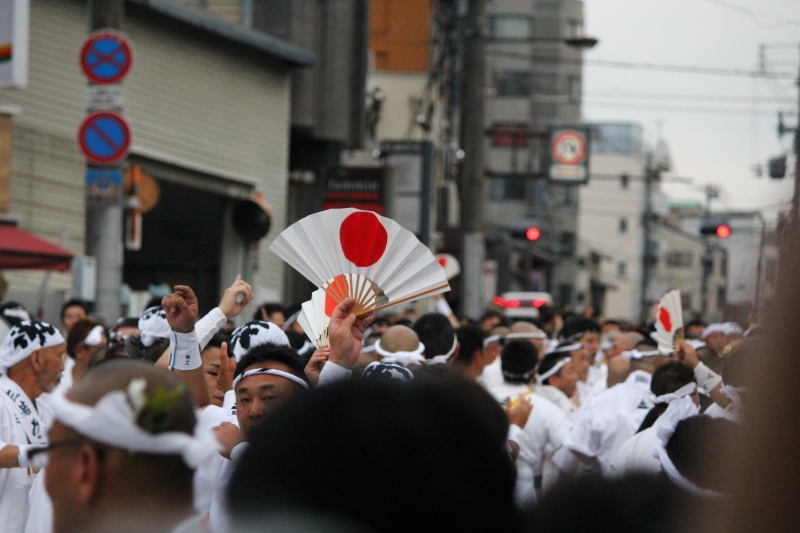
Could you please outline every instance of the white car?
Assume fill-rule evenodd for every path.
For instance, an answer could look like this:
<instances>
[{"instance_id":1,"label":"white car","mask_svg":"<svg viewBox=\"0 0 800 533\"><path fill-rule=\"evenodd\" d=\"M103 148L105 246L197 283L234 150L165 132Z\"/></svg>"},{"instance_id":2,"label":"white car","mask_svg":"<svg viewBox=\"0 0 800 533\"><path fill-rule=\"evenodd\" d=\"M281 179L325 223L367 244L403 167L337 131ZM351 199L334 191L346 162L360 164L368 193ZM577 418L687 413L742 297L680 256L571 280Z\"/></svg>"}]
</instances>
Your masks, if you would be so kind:
<instances>
[{"instance_id":1,"label":"white car","mask_svg":"<svg viewBox=\"0 0 800 533\"><path fill-rule=\"evenodd\" d=\"M503 312L510 318L539 319L539 308L544 305L553 305L553 298L549 293L543 292L507 292L494 298L494 303L503 309Z\"/></svg>"}]
</instances>

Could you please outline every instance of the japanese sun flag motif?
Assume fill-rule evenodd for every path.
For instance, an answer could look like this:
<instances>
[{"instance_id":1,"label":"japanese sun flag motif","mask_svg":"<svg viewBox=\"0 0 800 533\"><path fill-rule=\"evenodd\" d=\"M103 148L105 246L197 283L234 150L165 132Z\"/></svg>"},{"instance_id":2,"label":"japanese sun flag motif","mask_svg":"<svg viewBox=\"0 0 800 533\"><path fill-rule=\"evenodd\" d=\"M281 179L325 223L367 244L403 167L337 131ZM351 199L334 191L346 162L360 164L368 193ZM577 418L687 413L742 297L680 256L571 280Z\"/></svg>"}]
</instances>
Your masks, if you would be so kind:
<instances>
[{"instance_id":1,"label":"japanese sun flag motif","mask_svg":"<svg viewBox=\"0 0 800 533\"><path fill-rule=\"evenodd\" d=\"M328 331L328 325L330 321L330 316L337 303L322 289L313 292L310 300L302 304L300 313L297 320L312 343L318 348L325 346L329 346Z\"/></svg>"},{"instance_id":2,"label":"japanese sun flag motif","mask_svg":"<svg viewBox=\"0 0 800 533\"><path fill-rule=\"evenodd\" d=\"M450 254L440 253L435 256L440 265L442 266L445 272L446 279L449 281L456 277L461 272L460 268L460 264L456 258Z\"/></svg>"},{"instance_id":3,"label":"japanese sun flag motif","mask_svg":"<svg viewBox=\"0 0 800 533\"><path fill-rule=\"evenodd\" d=\"M660 301L656 309L655 324L656 331L653 338L658 342L658 350L664 353L670 353L674 351L678 348L678 343L684 339L684 327L681 298L679 290L673 290L664 295Z\"/></svg>"},{"instance_id":4,"label":"japanese sun flag motif","mask_svg":"<svg viewBox=\"0 0 800 533\"><path fill-rule=\"evenodd\" d=\"M445 292L450 289L444 270L431 251L410 232L391 219L380 216L373 212L349 208L327 210L307 216L284 230L270 246L271 250L327 294L338 303L349 297L356 299L355 314L361 315L393 305Z\"/></svg>"}]
</instances>

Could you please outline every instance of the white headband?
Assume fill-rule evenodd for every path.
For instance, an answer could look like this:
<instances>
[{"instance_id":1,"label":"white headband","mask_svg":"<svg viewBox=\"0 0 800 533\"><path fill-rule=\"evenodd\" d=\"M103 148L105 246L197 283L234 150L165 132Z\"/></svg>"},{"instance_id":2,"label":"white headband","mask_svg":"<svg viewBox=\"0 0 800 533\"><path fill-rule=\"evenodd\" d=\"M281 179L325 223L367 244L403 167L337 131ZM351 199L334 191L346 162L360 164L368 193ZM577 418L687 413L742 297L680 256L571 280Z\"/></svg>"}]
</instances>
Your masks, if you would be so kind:
<instances>
[{"instance_id":1,"label":"white headband","mask_svg":"<svg viewBox=\"0 0 800 533\"><path fill-rule=\"evenodd\" d=\"M54 395L49 401L56 419L80 434L104 444L129 451L158 455L180 455L190 468L196 468L215 455L221 447L212 432L198 421L194 429L194 435L176 431L171 431L155 434L147 432L136 423L137 417L146 403L144 392L148 382L142 378L134 378L129 384L127 392L119 391L109 392L93 406L76 403L66 399L63 394Z\"/></svg>"},{"instance_id":2,"label":"white headband","mask_svg":"<svg viewBox=\"0 0 800 533\"><path fill-rule=\"evenodd\" d=\"M509 333L504 336L506 340L513 339L546 339L547 337L544 332L520 332L516 333Z\"/></svg>"},{"instance_id":3,"label":"white headband","mask_svg":"<svg viewBox=\"0 0 800 533\"><path fill-rule=\"evenodd\" d=\"M654 404L665 403L670 403L681 398L688 396L695 393L697 389L696 383L692 381L673 392L658 396L654 400Z\"/></svg>"},{"instance_id":4,"label":"white headband","mask_svg":"<svg viewBox=\"0 0 800 533\"><path fill-rule=\"evenodd\" d=\"M426 365L432 365L443 364L447 363L450 358L454 353L458 344L457 336L454 333L454 339L453 344L449 351L445 354L436 356L426 361Z\"/></svg>"},{"instance_id":5,"label":"white headband","mask_svg":"<svg viewBox=\"0 0 800 533\"><path fill-rule=\"evenodd\" d=\"M0 344L0 373L4 373L8 369L29 357L35 351L64 344L65 340L59 331L49 323L34 321L23 321L10 329Z\"/></svg>"},{"instance_id":6,"label":"white headband","mask_svg":"<svg viewBox=\"0 0 800 533\"><path fill-rule=\"evenodd\" d=\"M377 340L374 344L374 351L380 355L383 363L394 363L406 367L412 364L425 364L426 360L422 354L424 353L425 347L423 343L419 342L418 346L414 351L408 352L401 351L397 352L390 352L384 349L380 345L380 340Z\"/></svg>"},{"instance_id":7,"label":"white headband","mask_svg":"<svg viewBox=\"0 0 800 533\"><path fill-rule=\"evenodd\" d=\"M494 335L490 336L485 339L484 338L483 345L484 347L488 347L491 343L500 341L504 339L505 335L497 334L499 335Z\"/></svg>"},{"instance_id":8,"label":"white headband","mask_svg":"<svg viewBox=\"0 0 800 533\"><path fill-rule=\"evenodd\" d=\"M659 458L663 470L670 480L681 488L691 493L705 498L716 499L726 498L724 494L708 489L701 488L681 474L677 469L666 451L666 446L675 431L678 423L682 420L698 415L699 408L688 395L671 401L666 411L656 420L655 427L659 442L653 450L653 457Z\"/></svg>"},{"instance_id":9,"label":"white headband","mask_svg":"<svg viewBox=\"0 0 800 533\"><path fill-rule=\"evenodd\" d=\"M642 359L647 357L664 356L665 354L658 350L646 351L643 352L635 349L628 351L623 351L620 355L624 358L632 360L637 360Z\"/></svg>"},{"instance_id":10,"label":"white headband","mask_svg":"<svg viewBox=\"0 0 800 533\"><path fill-rule=\"evenodd\" d=\"M103 343L103 337L104 329L102 325L98 325L91 329L85 338L82 343L87 346L95 346L99 345Z\"/></svg>"},{"instance_id":11,"label":"white headband","mask_svg":"<svg viewBox=\"0 0 800 533\"><path fill-rule=\"evenodd\" d=\"M546 372L537 376L537 382L542 385L546 380L558 373L562 368L572 361L572 357L566 357L557 363L550 369Z\"/></svg>"},{"instance_id":12,"label":"white headband","mask_svg":"<svg viewBox=\"0 0 800 533\"><path fill-rule=\"evenodd\" d=\"M244 372L238 376L233 380L232 387L235 390L238 384L245 378L253 375L264 374L279 376L289 380L299 385L306 390L309 388L306 382L294 375L280 370L265 368L256 368Z\"/></svg>"},{"instance_id":13,"label":"white headband","mask_svg":"<svg viewBox=\"0 0 800 533\"><path fill-rule=\"evenodd\" d=\"M553 348L545 352L543 357L553 354L563 353L567 353L583 348L585 344L579 343L575 343L577 344L572 344Z\"/></svg>"},{"instance_id":14,"label":"white headband","mask_svg":"<svg viewBox=\"0 0 800 533\"><path fill-rule=\"evenodd\" d=\"M716 332L720 332L726 334L727 334L725 325L720 323L713 323L706 327L701 334L701 338L704 340L711 334Z\"/></svg>"},{"instance_id":15,"label":"white headband","mask_svg":"<svg viewBox=\"0 0 800 533\"><path fill-rule=\"evenodd\" d=\"M371 352L375 351L375 345L373 344L371 345L366 345L362 346L361 351L361 353L373 353Z\"/></svg>"}]
</instances>

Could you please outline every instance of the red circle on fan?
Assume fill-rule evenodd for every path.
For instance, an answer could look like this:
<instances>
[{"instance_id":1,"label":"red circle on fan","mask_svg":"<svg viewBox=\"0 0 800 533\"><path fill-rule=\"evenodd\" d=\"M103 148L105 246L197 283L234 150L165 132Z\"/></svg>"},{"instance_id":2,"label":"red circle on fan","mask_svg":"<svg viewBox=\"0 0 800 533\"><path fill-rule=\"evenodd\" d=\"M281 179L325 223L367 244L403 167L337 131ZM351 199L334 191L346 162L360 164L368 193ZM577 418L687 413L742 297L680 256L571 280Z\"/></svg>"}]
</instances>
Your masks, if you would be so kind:
<instances>
[{"instance_id":1,"label":"red circle on fan","mask_svg":"<svg viewBox=\"0 0 800 533\"><path fill-rule=\"evenodd\" d=\"M358 267L368 267L379 261L384 254L388 239L388 235L385 228L378 218L374 213L365 211L357 211L346 217L340 227L340 240L345 258L346 258Z\"/></svg>"},{"instance_id":2,"label":"red circle on fan","mask_svg":"<svg viewBox=\"0 0 800 533\"><path fill-rule=\"evenodd\" d=\"M444 257L440 257L437 259L439 264L444 268L445 267L447 263L447 259Z\"/></svg>"}]
</instances>

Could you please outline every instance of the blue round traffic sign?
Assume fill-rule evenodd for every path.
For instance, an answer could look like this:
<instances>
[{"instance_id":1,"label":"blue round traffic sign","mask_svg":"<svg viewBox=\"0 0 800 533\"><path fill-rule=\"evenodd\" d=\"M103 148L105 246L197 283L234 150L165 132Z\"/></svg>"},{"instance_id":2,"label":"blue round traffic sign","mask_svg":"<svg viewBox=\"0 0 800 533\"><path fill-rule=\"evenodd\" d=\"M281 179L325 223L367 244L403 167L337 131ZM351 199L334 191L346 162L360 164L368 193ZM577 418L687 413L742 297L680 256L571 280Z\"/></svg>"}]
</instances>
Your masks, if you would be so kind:
<instances>
[{"instance_id":1,"label":"blue round traffic sign","mask_svg":"<svg viewBox=\"0 0 800 533\"><path fill-rule=\"evenodd\" d=\"M110 111L100 111L90 114L83 122L78 133L78 143L83 154L89 162L99 165L115 165L124 159L128 152L131 141L131 130L125 118L118 113Z\"/></svg>"},{"instance_id":2,"label":"blue round traffic sign","mask_svg":"<svg viewBox=\"0 0 800 533\"><path fill-rule=\"evenodd\" d=\"M120 82L127 74L131 67L133 58L132 48L126 36L121 32L109 29L103 29L92 33L86 40L81 48L80 57L81 68L89 80L96 84L112 84Z\"/></svg>"}]
</instances>

